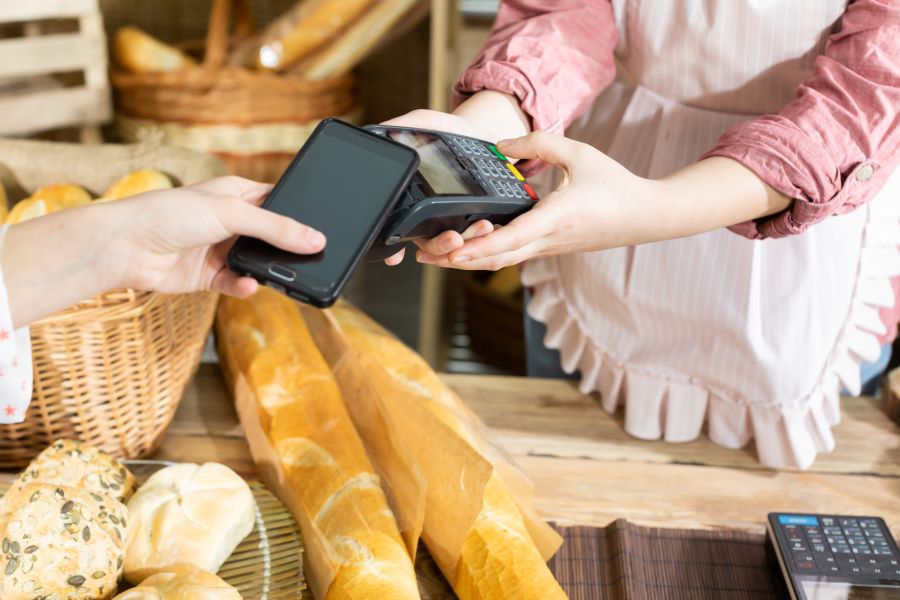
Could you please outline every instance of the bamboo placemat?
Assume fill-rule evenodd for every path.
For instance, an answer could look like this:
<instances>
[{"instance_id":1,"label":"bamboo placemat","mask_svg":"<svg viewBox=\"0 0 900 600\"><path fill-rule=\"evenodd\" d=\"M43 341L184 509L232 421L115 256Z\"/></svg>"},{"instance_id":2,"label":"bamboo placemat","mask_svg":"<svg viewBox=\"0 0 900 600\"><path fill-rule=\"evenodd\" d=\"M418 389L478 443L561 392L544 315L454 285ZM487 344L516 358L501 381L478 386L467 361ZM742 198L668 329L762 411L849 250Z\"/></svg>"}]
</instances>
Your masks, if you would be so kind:
<instances>
[{"instance_id":1,"label":"bamboo placemat","mask_svg":"<svg viewBox=\"0 0 900 600\"><path fill-rule=\"evenodd\" d=\"M781 598L775 571L770 566L766 553L764 536L742 532L650 528L638 526L623 520L618 520L603 528L581 527L557 527L565 539L564 545L550 563L550 567L572 600L711 600L715 599L742 600Z\"/></svg>"}]
</instances>

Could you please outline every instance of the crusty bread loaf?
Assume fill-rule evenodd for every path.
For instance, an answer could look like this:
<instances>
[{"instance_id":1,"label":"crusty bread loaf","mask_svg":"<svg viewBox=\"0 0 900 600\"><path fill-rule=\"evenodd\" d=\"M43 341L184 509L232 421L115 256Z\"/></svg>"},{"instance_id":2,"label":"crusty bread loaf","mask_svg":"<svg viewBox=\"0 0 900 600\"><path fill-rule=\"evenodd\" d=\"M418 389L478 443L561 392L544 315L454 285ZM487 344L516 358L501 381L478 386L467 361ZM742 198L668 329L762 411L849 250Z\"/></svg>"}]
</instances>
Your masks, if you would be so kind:
<instances>
[{"instance_id":1,"label":"crusty bread loaf","mask_svg":"<svg viewBox=\"0 0 900 600\"><path fill-rule=\"evenodd\" d=\"M351 71L410 10L419 0L383 0L357 20L330 45L297 66L295 72L310 80L319 80L341 76Z\"/></svg>"},{"instance_id":2,"label":"crusty bread loaf","mask_svg":"<svg viewBox=\"0 0 900 600\"><path fill-rule=\"evenodd\" d=\"M193 565L187 564L180 564L167 567L143 580L140 585L116 596L114 600L241 600L241 596L236 589L214 574L200 569Z\"/></svg>"},{"instance_id":3,"label":"crusty bread loaf","mask_svg":"<svg viewBox=\"0 0 900 600\"><path fill-rule=\"evenodd\" d=\"M259 68L278 71L284 70L307 56L331 40L370 7L377 0L306 0L272 22L263 33L258 51L257 61Z\"/></svg>"},{"instance_id":4,"label":"crusty bread loaf","mask_svg":"<svg viewBox=\"0 0 900 600\"><path fill-rule=\"evenodd\" d=\"M152 190L173 188L173 184L170 178L162 172L152 169L133 171L110 186L102 195L101 200L116 200L132 196Z\"/></svg>"},{"instance_id":5,"label":"crusty bread loaf","mask_svg":"<svg viewBox=\"0 0 900 600\"><path fill-rule=\"evenodd\" d=\"M554 600L566 597L550 571L532 536L532 532L512 494L495 470L486 484L481 509L464 538L460 556L444 564L440 562L441 553L432 552L441 568L452 582L457 595L463 600L484 600L498 598L514 598L522 600ZM481 449L484 443L477 434L478 419L456 394L443 383L422 358L359 311L345 304L340 304L329 311L349 344L365 357L365 366L344 357L342 364L344 377L355 368L365 369L365 373L356 375L367 378L375 392L382 398L405 397L422 406L474 448ZM447 475L435 470L434 465L422 461L420 466L429 481L440 481ZM433 514L426 519L424 537L426 544L435 537L428 535L435 518ZM453 515L438 515L444 528Z\"/></svg>"},{"instance_id":6,"label":"crusty bread loaf","mask_svg":"<svg viewBox=\"0 0 900 600\"><path fill-rule=\"evenodd\" d=\"M175 71L197 64L194 60L183 52L158 40L136 27L128 26L120 28L116 33L113 44L113 54L119 65L131 72L139 74L161 72Z\"/></svg>"},{"instance_id":7,"label":"crusty bread loaf","mask_svg":"<svg viewBox=\"0 0 900 600\"><path fill-rule=\"evenodd\" d=\"M131 522L124 571L126 579L133 583L138 583L151 574L170 565L182 563L192 564L206 571L216 572L237 546L252 530L255 518L255 503L249 486L241 477L224 465L209 462L201 466L185 463L164 468L154 474L141 486L128 503L128 508Z\"/></svg>"},{"instance_id":8,"label":"crusty bread loaf","mask_svg":"<svg viewBox=\"0 0 900 600\"><path fill-rule=\"evenodd\" d=\"M311 565L332 565L334 573L310 573L310 584L327 599L410 599L419 597L413 566L388 503L349 416L329 368L316 347L294 301L265 287L247 300L221 299L217 322L220 356L229 374L244 377L258 402L259 416L267 440L276 453L294 501L288 502L302 528Z\"/></svg>"},{"instance_id":9,"label":"crusty bread loaf","mask_svg":"<svg viewBox=\"0 0 900 600\"><path fill-rule=\"evenodd\" d=\"M11 485L0 506L9 507L19 502L22 489L31 484L40 483L79 488L103 496L109 496L121 502L126 502L132 495L136 487L136 481L132 473L119 461L107 453L81 441L71 440L57 440L38 455Z\"/></svg>"},{"instance_id":10,"label":"crusty bread loaf","mask_svg":"<svg viewBox=\"0 0 900 600\"><path fill-rule=\"evenodd\" d=\"M127 521L125 506L108 496L102 496L86 491L57 485L29 484L21 490L20 500L7 515L2 537L3 568L0 572L0 598L7 600L32 600L36 598L89 598L104 600L114 595L123 564Z\"/></svg>"}]
</instances>

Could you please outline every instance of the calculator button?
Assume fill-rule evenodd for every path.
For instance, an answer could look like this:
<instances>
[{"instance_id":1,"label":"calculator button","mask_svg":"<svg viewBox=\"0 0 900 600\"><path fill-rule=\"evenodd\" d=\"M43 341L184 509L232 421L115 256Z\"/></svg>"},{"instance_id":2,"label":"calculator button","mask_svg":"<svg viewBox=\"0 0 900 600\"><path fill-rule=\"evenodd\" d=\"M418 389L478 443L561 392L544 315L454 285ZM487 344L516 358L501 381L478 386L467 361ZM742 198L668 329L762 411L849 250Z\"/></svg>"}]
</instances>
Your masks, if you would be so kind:
<instances>
[{"instance_id":1,"label":"calculator button","mask_svg":"<svg viewBox=\"0 0 900 600\"><path fill-rule=\"evenodd\" d=\"M807 547L805 543L801 541L797 542L791 542L791 547L792 551L803 551L807 550Z\"/></svg>"},{"instance_id":2,"label":"calculator button","mask_svg":"<svg viewBox=\"0 0 900 600\"><path fill-rule=\"evenodd\" d=\"M818 572L818 569L813 561L801 561L796 563L797 570L801 571L814 572Z\"/></svg>"},{"instance_id":3,"label":"calculator button","mask_svg":"<svg viewBox=\"0 0 900 600\"><path fill-rule=\"evenodd\" d=\"M515 166L508 162L507 162L505 166L519 181L524 181L524 177L518 170Z\"/></svg>"},{"instance_id":4,"label":"calculator button","mask_svg":"<svg viewBox=\"0 0 900 600\"><path fill-rule=\"evenodd\" d=\"M827 526L831 526L834 525L834 519L830 517L823 517L822 520L823 525L827 527Z\"/></svg>"},{"instance_id":5,"label":"calculator button","mask_svg":"<svg viewBox=\"0 0 900 600\"><path fill-rule=\"evenodd\" d=\"M858 523L857 519L849 518L843 518L839 520L842 527L857 527Z\"/></svg>"},{"instance_id":6,"label":"calculator button","mask_svg":"<svg viewBox=\"0 0 900 600\"><path fill-rule=\"evenodd\" d=\"M506 191L498 181L491 181L491 186L497 195L502 197L506 197L507 195Z\"/></svg>"}]
</instances>

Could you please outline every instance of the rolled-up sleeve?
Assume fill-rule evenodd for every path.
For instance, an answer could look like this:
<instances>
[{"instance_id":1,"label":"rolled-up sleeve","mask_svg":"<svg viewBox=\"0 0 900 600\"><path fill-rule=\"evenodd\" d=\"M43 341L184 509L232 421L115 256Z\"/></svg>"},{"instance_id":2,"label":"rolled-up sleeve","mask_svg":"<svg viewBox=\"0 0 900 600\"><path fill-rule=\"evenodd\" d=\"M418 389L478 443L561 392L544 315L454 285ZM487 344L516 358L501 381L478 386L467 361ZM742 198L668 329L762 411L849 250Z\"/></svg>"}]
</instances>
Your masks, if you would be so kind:
<instances>
[{"instance_id":1,"label":"rolled-up sleeve","mask_svg":"<svg viewBox=\"0 0 900 600\"><path fill-rule=\"evenodd\" d=\"M29 329L25 327L14 330L5 282L0 264L0 424L12 424L24 421L26 412L32 396L32 375L31 348ZM9 226L0 226L0 255L1 257L7 230Z\"/></svg>"},{"instance_id":2,"label":"rolled-up sleeve","mask_svg":"<svg viewBox=\"0 0 900 600\"><path fill-rule=\"evenodd\" d=\"M761 116L738 125L727 131L705 156L724 156L741 162L772 187L793 199L790 208L775 215L730 227L733 231L750 238L782 237L799 233L827 217L851 211L877 193L900 160L900 3L895 0L858 0L850 3L840 22L840 30L829 38L824 53L815 60L813 76L798 87L798 97L777 114Z\"/></svg>"},{"instance_id":3,"label":"rolled-up sleeve","mask_svg":"<svg viewBox=\"0 0 900 600\"><path fill-rule=\"evenodd\" d=\"M524 112L532 119L532 129L563 133L565 127L586 110L599 93L611 82L615 75L614 51L618 38L610 0L560 0L551 3L540 0L504 0L501 4L490 37L475 59L456 84L454 91L454 105L458 105L468 96L481 90L493 90L516 96Z\"/></svg>"}]
</instances>

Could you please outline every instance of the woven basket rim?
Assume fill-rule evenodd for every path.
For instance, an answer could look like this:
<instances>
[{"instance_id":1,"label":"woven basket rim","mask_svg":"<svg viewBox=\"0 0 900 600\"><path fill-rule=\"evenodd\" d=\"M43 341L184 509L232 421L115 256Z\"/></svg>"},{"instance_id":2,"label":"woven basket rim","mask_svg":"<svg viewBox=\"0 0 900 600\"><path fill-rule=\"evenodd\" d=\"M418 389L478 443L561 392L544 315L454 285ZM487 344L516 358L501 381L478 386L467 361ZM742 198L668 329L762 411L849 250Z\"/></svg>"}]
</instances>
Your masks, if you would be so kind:
<instances>
[{"instance_id":1,"label":"woven basket rim","mask_svg":"<svg viewBox=\"0 0 900 600\"><path fill-rule=\"evenodd\" d=\"M267 92L280 91L307 94L329 91L354 85L355 78L352 72L333 78L318 80L308 80L294 74L259 71L228 65L214 70L202 65L194 65L176 71L138 74L116 69L111 69L110 78L113 87L120 89L148 87L153 88L198 88L259 87Z\"/></svg>"},{"instance_id":2,"label":"woven basket rim","mask_svg":"<svg viewBox=\"0 0 900 600\"><path fill-rule=\"evenodd\" d=\"M153 307L167 300L173 295L154 292L125 289L110 291L78 303L34 323L44 325L61 322L73 324L90 322L95 323L110 320L138 317ZM197 292L197 294L208 294L213 292Z\"/></svg>"}]
</instances>

